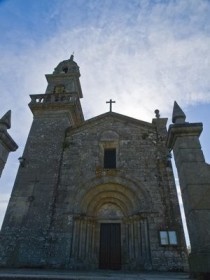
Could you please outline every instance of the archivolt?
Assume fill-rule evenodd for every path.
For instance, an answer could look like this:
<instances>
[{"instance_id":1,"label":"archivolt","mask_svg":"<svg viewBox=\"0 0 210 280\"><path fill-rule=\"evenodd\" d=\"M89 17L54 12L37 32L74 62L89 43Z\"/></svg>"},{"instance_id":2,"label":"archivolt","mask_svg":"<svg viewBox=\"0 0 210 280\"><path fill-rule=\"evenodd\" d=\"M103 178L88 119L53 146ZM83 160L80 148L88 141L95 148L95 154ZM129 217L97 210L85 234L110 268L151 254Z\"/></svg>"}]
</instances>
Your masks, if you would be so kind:
<instances>
[{"instance_id":1,"label":"archivolt","mask_svg":"<svg viewBox=\"0 0 210 280\"><path fill-rule=\"evenodd\" d=\"M122 212L126 215L130 214L130 212L133 212L137 203L135 196L131 191L127 189L123 186L115 184L103 184L105 185L100 185L93 188L88 192L86 194L83 198L81 202L81 210L83 213L87 213L89 215L94 215L95 211L101 207L104 203L110 202L115 204L120 208Z\"/></svg>"},{"instance_id":2,"label":"archivolt","mask_svg":"<svg viewBox=\"0 0 210 280\"><path fill-rule=\"evenodd\" d=\"M103 179L103 182L98 182L98 184L95 182L83 188L82 192L79 192L77 196L76 201L78 201L78 205L79 209L75 209L76 211L92 216L96 216L97 212L104 204L109 203L115 204L122 212L126 216L131 215L138 212L144 211L148 211L150 207L150 200L148 196L141 189L130 182L127 182L127 184L121 184L119 176L117 182L113 182L113 177L111 183Z\"/></svg>"}]
</instances>

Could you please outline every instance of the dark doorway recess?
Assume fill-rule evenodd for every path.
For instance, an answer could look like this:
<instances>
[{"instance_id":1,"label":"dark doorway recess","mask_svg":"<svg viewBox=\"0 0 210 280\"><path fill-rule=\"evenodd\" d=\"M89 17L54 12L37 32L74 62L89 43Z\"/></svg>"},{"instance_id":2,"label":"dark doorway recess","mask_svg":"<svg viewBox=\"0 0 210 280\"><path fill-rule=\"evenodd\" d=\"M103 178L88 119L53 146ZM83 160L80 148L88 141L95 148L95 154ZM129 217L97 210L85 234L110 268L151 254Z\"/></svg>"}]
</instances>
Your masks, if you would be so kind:
<instances>
[{"instance_id":1,"label":"dark doorway recess","mask_svg":"<svg viewBox=\"0 0 210 280\"><path fill-rule=\"evenodd\" d=\"M120 270L121 268L121 225L118 223L102 223L100 229L100 249L99 264L99 268L102 269L107 269Z\"/></svg>"}]
</instances>

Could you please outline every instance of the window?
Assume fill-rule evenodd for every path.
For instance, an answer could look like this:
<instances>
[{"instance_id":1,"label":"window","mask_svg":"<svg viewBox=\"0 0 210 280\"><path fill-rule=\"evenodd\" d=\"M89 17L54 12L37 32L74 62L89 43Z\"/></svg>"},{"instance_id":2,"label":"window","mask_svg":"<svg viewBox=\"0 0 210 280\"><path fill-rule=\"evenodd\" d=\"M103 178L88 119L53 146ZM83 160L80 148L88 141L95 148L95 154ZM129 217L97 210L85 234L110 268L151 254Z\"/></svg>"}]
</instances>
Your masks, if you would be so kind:
<instances>
[{"instance_id":1,"label":"window","mask_svg":"<svg viewBox=\"0 0 210 280\"><path fill-rule=\"evenodd\" d=\"M160 244L164 246L171 245L176 245L178 244L177 240L177 236L175 231L160 231Z\"/></svg>"},{"instance_id":2,"label":"window","mask_svg":"<svg viewBox=\"0 0 210 280\"><path fill-rule=\"evenodd\" d=\"M58 94L66 92L65 91L65 86L63 85L58 85L54 87L54 93Z\"/></svg>"},{"instance_id":3,"label":"window","mask_svg":"<svg viewBox=\"0 0 210 280\"><path fill-rule=\"evenodd\" d=\"M64 73L67 73L68 71L68 67L63 67L63 69L62 69Z\"/></svg>"},{"instance_id":4,"label":"window","mask_svg":"<svg viewBox=\"0 0 210 280\"><path fill-rule=\"evenodd\" d=\"M116 149L112 148L108 149L104 149L104 168L107 169L115 169L116 167Z\"/></svg>"}]
</instances>

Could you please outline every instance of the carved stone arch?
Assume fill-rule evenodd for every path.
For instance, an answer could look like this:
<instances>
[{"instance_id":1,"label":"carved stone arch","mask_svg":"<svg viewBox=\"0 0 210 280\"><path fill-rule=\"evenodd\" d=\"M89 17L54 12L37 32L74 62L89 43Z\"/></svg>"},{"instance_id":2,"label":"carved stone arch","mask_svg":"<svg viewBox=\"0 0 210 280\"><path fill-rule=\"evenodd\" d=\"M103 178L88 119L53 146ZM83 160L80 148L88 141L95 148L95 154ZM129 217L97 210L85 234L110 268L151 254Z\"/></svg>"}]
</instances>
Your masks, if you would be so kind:
<instances>
[{"instance_id":1,"label":"carved stone arch","mask_svg":"<svg viewBox=\"0 0 210 280\"><path fill-rule=\"evenodd\" d=\"M97 218L97 219L101 220L106 219L111 220L109 219L116 220L114 219L121 220L125 215L125 213L123 213L123 209L119 207L118 203L116 203L113 201L109 201L105 202L101 205L99 205L98 209L95 210L95 211Z\"/></svg>"},{"instance_id":2,"label":"carved stone arch","mask_svg":"<svg viewBox=\"0 0 210 280\"><path fill-rule=\"evenodd\" d=\"M107 209L112 208L118 209L121 213L120 215L116 215L119 219L119 217L121 218L126 216L128 211L127 206L122 203L123 202L115 198L107 198L102 200L98 203L94 209L94 211L95 215L99 218L101 218L101 213L100 213L103 208ZM108 218L112 216L110 215L108 215ZM103 217L106 217L106 215L103 215Z\"/></svg>"},{"instance_id":3,"label":"carved stone arch","mask_svg":"<svg viewBox=\"0 0 210 280\"><path fill-rule=\"evenodd\" d=\"M147 212L151 211L152 206L151 199L150 195L146 187L143 182L139 182L138 184L132 180L126 178L105 176L107 177L102 177L91 180L84 185L79 188L75 196L75 203L74 208L75 212L79 213L83 213L85 214L88 210L89 214L96 205L94 199L97 200L99 204L103 196L103 192L106 193L104 197L108 195L111 199L110 191L112 193L112 197L120 197L122 202L127 205L129 209L125 210L125 213L130 213ZM92 201L91 197L94 198Z\"/></svg>"},{"instance_id":4,"label":"carved stone arch","mask_svg":"<svg viewBox=\"0 0 210 280\"><path fill-rule=\"evenodd\" d=\"M151 200L144 185L140 183L138 184L129 179L116 176L103 176L105 177L95 178L79 188L75 196L75 204L72 206L75 212L73 242L71 256L74 261L79 260L92 265L96 268L102 268L103 258L105 252L102 248L109 248L108 251L112 252L113 243L109 240L118 240L117 244L117 249L114 249L119 255L118 263L125 269L133 267L140 268L138 267L150 263L149 242L147 215L141 215L142 212L147 212L151 211ZM121 256L121 250L123 253Z\"/></svg>"},{"instance_id":5,"label":"carved stone arch","mask_svg":"<svg viewBox=\"0 0 210 280\"><path fill-rule=\"evenodd\" d=\"M139 201L133 192L121 185L117 184L103 184L94 187L86 193L84 197L82 198L80 206L81 206L81 212L84 213L89 216L93 216L97 214L94 210L99 209L99 206L104 204L104 201L110 201L112 204L114 200L114 202L122 211L126 216L131 215L134 211L135 213L136 208L139 203Z\"/></svg>"}]
</instances>

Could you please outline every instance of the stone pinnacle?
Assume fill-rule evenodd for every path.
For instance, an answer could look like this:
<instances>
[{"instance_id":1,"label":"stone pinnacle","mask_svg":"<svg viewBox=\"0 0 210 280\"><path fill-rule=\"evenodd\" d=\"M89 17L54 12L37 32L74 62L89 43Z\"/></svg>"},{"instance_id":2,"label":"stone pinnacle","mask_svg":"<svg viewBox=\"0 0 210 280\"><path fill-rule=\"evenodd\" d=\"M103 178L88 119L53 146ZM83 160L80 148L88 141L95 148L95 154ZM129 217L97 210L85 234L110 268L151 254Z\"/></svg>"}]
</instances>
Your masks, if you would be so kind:
<instances>
[{"instance_id":1,"label":"stone pinnacle","mask_svg":"<svg viewBox=\"0 0 210 280\"><path fill-rule=\"evenodd\" d=\"M180 107L175 100L174 104L172 118L172 122L175 123L185 123L186 116L182 109Z\"/></svg>"}]
</instances>

